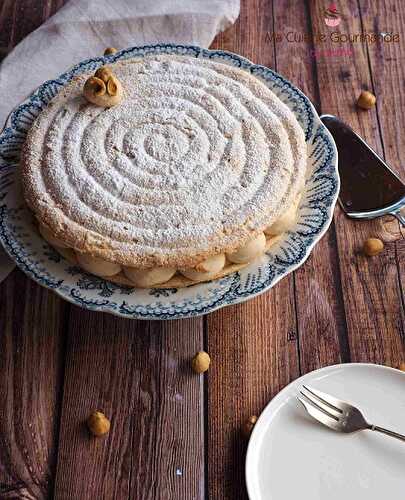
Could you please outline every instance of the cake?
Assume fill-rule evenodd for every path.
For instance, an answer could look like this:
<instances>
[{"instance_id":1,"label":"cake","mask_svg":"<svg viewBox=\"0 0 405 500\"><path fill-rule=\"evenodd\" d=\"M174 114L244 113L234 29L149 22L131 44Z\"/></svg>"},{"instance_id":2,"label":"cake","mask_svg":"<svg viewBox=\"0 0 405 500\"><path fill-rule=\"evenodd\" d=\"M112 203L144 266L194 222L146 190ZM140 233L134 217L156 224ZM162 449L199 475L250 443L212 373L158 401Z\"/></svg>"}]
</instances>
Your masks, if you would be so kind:
<instances>
[{"instance_id":1,"label":"cake","mask_svg":"<svg viewBox=\"0 0 405 500\"><path fill-rule=\"evenodd\" d=\"M122 100L108 107L90 103L82 93L90 74L79 75L66 84L39 115L28 132L21 160L24 198L38 221L38 229L43 238L66 258L91 273L122 284L140 287L180 287L219 278L242 268L263 254L294 223L305 176L307 156L303 131L293 113L261 80L241 69L207 59L170 55L154 55L117 62L109 66L122 88Z\"/></svg>"}]
</instances>

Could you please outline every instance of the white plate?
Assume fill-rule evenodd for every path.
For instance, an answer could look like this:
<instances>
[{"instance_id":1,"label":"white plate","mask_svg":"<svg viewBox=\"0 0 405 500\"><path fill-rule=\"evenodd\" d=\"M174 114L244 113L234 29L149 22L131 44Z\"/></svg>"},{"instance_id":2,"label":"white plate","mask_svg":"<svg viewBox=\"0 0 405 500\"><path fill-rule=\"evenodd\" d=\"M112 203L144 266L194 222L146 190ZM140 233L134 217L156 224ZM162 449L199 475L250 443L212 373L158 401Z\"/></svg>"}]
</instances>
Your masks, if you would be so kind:
<instances>
[{"instance_id":1,"label":"white plate","mask_svg":"<svg viewBox=\"0 0 405 500\"><path fill-rule=\"evenodd\" d=\"M246 480L250 500L392 500L405 498L405 443L370 431L363 431L353 434L340 434L317 423L308 416L296 397L299 387L304 383L358 406L370 422L405 434L405 373L383 366L367 364L346 364L327 367L310 373L296 380L279 393L264 410L255 427L250 440L246 460Z\"/></svg>"}]
</instances>

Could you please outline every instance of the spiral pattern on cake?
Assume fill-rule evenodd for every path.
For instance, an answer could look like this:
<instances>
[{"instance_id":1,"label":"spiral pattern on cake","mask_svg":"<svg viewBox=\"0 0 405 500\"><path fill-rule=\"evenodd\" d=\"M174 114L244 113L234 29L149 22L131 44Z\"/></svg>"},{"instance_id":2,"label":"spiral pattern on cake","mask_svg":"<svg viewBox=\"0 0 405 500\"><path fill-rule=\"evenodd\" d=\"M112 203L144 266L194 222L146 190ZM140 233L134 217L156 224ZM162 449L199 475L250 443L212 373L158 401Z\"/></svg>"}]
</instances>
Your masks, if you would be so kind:
<instances>
[{"instance_id":1,"label":"spiral pattern on cake","mask_svg":"<svg viewBox=\"0 0 405 500\"><path fill-rule=\"evenodd\" d=\"M304 182L306 163L306 147L303 132L294 115L281 100L256 77L242 70L221 63L184 56L160 55L114 63L111 67L123 86L125 95L120 105L110 108L100 108L83 100L82 89L88 74L77 77L61 90L37 119L28 134L22 161L23 183L25 198L39 221L49 227L53 234L72 249L125 265L143 268L152 266L191 267L209 255L235 250L269 226L292 204Z\"/></svg>"}]
</instances>

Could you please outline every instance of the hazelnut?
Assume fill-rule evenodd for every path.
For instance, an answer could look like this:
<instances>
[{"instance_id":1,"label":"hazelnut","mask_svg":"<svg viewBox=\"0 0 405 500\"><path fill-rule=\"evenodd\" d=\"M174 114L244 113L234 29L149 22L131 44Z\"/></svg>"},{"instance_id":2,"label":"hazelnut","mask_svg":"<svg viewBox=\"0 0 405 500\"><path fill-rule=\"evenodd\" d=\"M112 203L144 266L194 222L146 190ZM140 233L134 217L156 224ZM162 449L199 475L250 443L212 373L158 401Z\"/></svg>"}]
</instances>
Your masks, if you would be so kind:
<instances>
[{"instance_id":1,"label":"hazelnut","mask_svg":"<svg viewBox=\"0 0 405 500\"><path fill-rule=\"evenodd\" d=\"M193 370L197 373L202 373L208 370L208 369L210 365L210 357L207 352L201 351L196 354L192 360L192 366Z\"/></svg>"},{"instance_id":2,"label":"hazelnut","mask_svg":"<svg viewBox=\"0 0 405 500\"><path fill-rule=\"evenodd\" d=\"M99 437L104 435L108 433L110 429L110 422L103 413L98 411L93 411L87 420L87 425L91 433L95 436Z\"/></svg>"},{"instance_id":3,"label":"hazelnut","mask_svg":"<svg viewBox=\"0 0 405 500\"><path fill-rule=\"evenodd\" d=\"M105 94L106 92L106 85L100 78L93 76L89 78L88 78L85 83L84 91L89 91L95 96L101 96Z\"/></svg>"},{"instance_id":4,"label":"hazelnut","mask_svg":"<svg viewBox=\"0 0 405 500\"><path fill-rule=\"evenodd\" d=\"M243 424L241 430L243 435L248 439L258 419L258 417L254 415L252 416L250 416Z\"/></svg>"},{"instance_id":5,"label":"hazelnut","mask_svg":"<svg viewBox=\"0 0 405 500\"><path fill-rule=\"evenodd\" d=\"M104 52L104 56L110 55L116 53L117 51L117 49L113 47L109 47L107 48L106 48Z\"/></svg>"},{"instance_id":6,"label":"hazelnut","mask_svg":"<svg viewBox=\"0 0 405 500\"><path fill-rule=\"evenodd\" d=\"M112 75L108 78L107 85L107 93L111 96L117 96L117 95L119 91L120 82L119 81L114 75Z\"/></svg>"},{"instance_id":7,"label":"hazelnut","mask_svg":"<svg viewBox=\"0 0 405 500\"><path fill-rule=\"evenodd\" d=\"M371 92L363 90L360 95L357 101L357 106L363 109L367 110L373 108L376 103L376 98Z\"/></svg>"},{"instance_id":8,"label":"hazelnut","mask_svg":"<svg viewBox=\"0 0 405 500\"><path fill-rule=\"evenodd\" d=\"M107 66L100 66L102 67L98 68L94 75L96 77L102 80L103 80L104 83L107 83L108 79L112 76L112 72L110 68Z\"/></svg>"},{"instance_id":9,"label":"hazelnut","mask_svg":"<svg viewBox=\"0 0 405 500\"><path fill-rule=\"evenodd\" d=\"M377 255L382 252L384 248L384 244L383 243L380 239L374 238L369 238L364 242L363 249L364 253L368 256L373 256Z\"/></svg>"},{"instance_id":10,"label":"hazelnut","mask_svg":"<svg viewBox=\"0 0 405 500\"><path fill-rule=\"evenodd\" d=\"M120 103L122 99L123 93L122 85L116 77L111 74L106 83L100 78L96 76L91 76L86 81L83 90L84 97L90 102L98 106L105 107L111 107Z\"/></svg>"},{"instance_id":11,"label":"hazelnut","mask_svg":"<svg viewBox=\"0 0 405 500\"><path fill-rule=\"evenodd\" d=\"M405 362L401 362L399 365L399 370L404 371L405 373Z\"/></svg>"}]
</instances>

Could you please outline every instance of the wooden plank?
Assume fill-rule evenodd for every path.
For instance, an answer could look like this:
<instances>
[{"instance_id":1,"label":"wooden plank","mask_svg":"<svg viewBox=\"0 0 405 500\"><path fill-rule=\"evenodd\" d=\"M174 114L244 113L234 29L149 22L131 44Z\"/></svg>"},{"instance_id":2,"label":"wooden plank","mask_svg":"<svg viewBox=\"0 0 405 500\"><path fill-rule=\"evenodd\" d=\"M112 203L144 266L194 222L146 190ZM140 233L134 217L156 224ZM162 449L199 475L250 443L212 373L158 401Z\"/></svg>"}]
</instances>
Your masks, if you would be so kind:
<instances>
[{"instance_id":1,"label":"wooden plank","mask_svg":"<svg viewBox=\"0 0 405 500\"><path fill-rule=\"evenodd\" d=\"M46 499L52 490L55 467L62 379L63 375L64 333L65 319L70 306L50 292L32 282L16 269L0 286L0 495L2 499L21 498ZM0 58L8 53L16 43L44 20L34 3L40 7L44 2L25 2L4 0L0 7Z\"/></svg>"},{"instance_id":2,"label":"wooden plank","mask_svg":"<svg viewBox=\"0 0 405 500\"><path fill-rule=\"evenodd\" d=\"M338 207L335 216L338 251L348 331L350 352L352 361L365 361L395 365L405 357L405 346L402 340L404 328L401 310L401 297L395 245L388 241L385 251L380 256L370 259L362 255L361 248L364 240L376 233L376 227L381 227L381 221L373 222L357 222L347 219ZM348 46L339 42L333 43L328 39L316 59L322 111L340 116L364 137L373 147L381 152L382 148L376 111L359 111L354 105L361 88L372 88L371 76L368 63L365 44L357 43ZM357 1L346 1L339 4L343 22L333 30L342 33L358 33L362 31ZM312 27L313 32L328 32L324 22L324 1L310 2ZM330 58L324 49L350 48L353 54Z\"/></svg>"},{"instance_id":3,"label":"wooden plank","mask_svg":"<svg viewBox=\"0 0 405 500\"><path fill-rule=\"evenodd\" d=\"M12 0L4 0L0 7L0 54L3 58L8 53L12 45L13 31L14 26L15 22L16 8L16 3Z\"/></svg>"},{"instance_id":4,"label":"wooden plank","mask_svg":"<svg viewBox=\"0 0 405 500\"><path fill-rule=\"evenodd\" d=\"M3 0L0 5L0 60L7 55L12 48L31 32L40 26L45 20L56 12L59 8L65 4L68 0Z\"/></svg>"},{"instance_id":5,"label":"wooden plank","mask_svg":"<svg viewBox=\"0 0 405 500\"><path fill-rule=\"evenodd\" d=\"M405 56L404 36L403 29L405 22L405 15L403 11L403 2L396 0L388 0L384 2L371 2L367 0L361 0L360 20L365 32L373 33L390 32L399 34L399 42L378 42L366 44L367 55L372 73L372 89L377 97L377 107L384 152L386 160L392 163L398 173L405 177L405 166L402 155L405 150L405 138L402 132L405 125L405 118L402 111L405 107L405 92L403 84L405 76L405 68L401 62Z\"/></svg>"},{"instance_id":6,"label":"wooden plank","mask_svg":"<svg viewBox=\"0 0 405 500\"><path fill-rule=\"evenodd\" d=\"M207 414L208 446L207 470L209 483L210 499L224 499L246 498L244 476L244 466L246 446L246 440L240 431L243 422L251 415L258 415L269 400L287 384L299 375L296 326L295 319L293 287L291 279L284 279L269 292L248 302L212 314L207 317L207 348L212 358L212 365L207 376L208 410Z\"/></svg>"},{"instance_id":7,"label":"wooden plank","mask_svg":"<svg viewBox=\"0 0 405 500\"><path fill-rule=\"evenodd\" d=\"M340 281L339 262L336 250L336 233L333 223L328 232L316 246L306 264L294 272L301 372L305 373L323 366L349 360L345 315ZM291 2L287 0L278 0L273 2L275 32L282 34L282 41L275 43L276 53L277 71L290 80L307 95L315 106L319 109L319 92L314 55L314 44L307 38L303 40L296 37L308 32L308 26L310 25L309 12L300 2Z\"/></svg>"},{"instance_id":8,"label":"wooden plank","mask_svg":"<svg viewBox=\"0 0 405 500\"><path fill-rule=\"evenodd\" d=\"M14 271L0 287L0 467L0 499L12 498L47 499L52 487L55 466L60 400L60 392L63 375L63 338L65 318L69 306L54 294L37 285L19 271Z\"/></svg>"},{"instance_id":9,"label":"wooden plank","mask_svg":"<svg viewBox=\"0 0 405 500\"><path fill-rule=\"evenodd\" d=\"M139 500L157 498L187 498L200 499L204 498L203 444L204 440L202 416L203 406L202 377L193 373L190 368L190 359L202 346L202 319L193 319L180 321L148 322L120 319L107 314L93 313L73 308L67 349L64 393L55 494L56 499L78 498L82 500L98 498L135 498ZM91 438L84 423L89 413L100 408L112 421L111 431L105 439Z\"/></svg>"},{"instance_id":10,"label":"wooden plank","mask_svg":"<svg viewBox=\"0 0 405 500\"><path fill-rule=\"evenodd\" d=\"M246 442L240 431L243 421L253 414L259 414L270 398L299 374L296 317L293 280L291 276L279 283L268 293L262 295L251 301L215 312L206 318L206 346L212 358L212 366L208 373L206 390L208 401L206 424L208 430L207 455L206 463L209 485L210 498L223 500L227 499L246 498L244 475L244 466ZM272 30L273 22L271 1L253 1L242 3L240 17L235 27L216 38L215 47L233 51L260 63L275 67L274 47L266 42L265 32Z\"/></svg>"},{"instance_id":11,"label":"wooden plank","mask_svg":"<svg viewBox=\"0 0 405 500\"><path fill-rule=\"evenodd\" d=\"M17 45L25 36L36 29L44 22L46 18L44 15L44 8L47 1L29 0L15 0L15 13L12 42L13 46ZM46 9L45 14L46 16Z\"/></svg>"},{"instance_id":12,"label":"wooden plank","mask_svg":"<svg viewBox=\"0 0 405 500\"><path fill-rule=\"evenodd\" d=\"M43 7L43 18L47 18L51 16L57 12L62 6L68 2L68 0L48 0L50 1L45 1Z\"/></svg>"},{"instance_id":13,"label":"wooden plank","mask_svg":"<svg viewBox=\"0 0 405 500\"><path fill-rule=\"evenodd\" d=\"M360 16L363 29L368 32L384 33L391 32L398 35L398 42L379 41L376 43L367 45L367 54L372 75L372 86L377 99L379 126L383 144L383 150L385 159L401 177L405 180L405 165L403 161L403 154L405 150L405 139L403 135L405 120L402 111L405 106L405 92L403 84L405 77L405 68L401 62L405 58L404 37L403 28L405 24L405 18L403 10L403 2L396 0L391 0L381 3L372 3L368 0L359 2L361 7ZM405 257L404 247L405 229L394 219L387 217L382 222L385 231L391 233L391 240L395 242L397 268L403 268ZM399 279L402 295L402 304L404 304L404 280Z\"/></svg>"}]
</instances>

